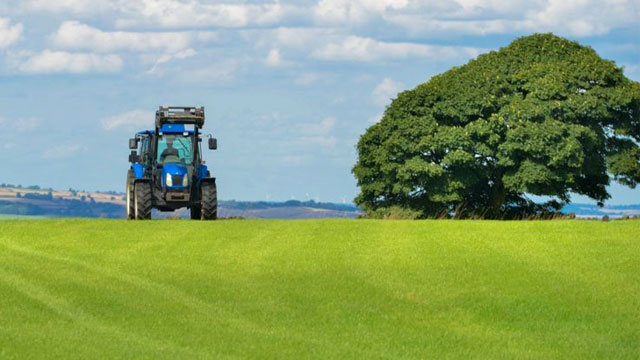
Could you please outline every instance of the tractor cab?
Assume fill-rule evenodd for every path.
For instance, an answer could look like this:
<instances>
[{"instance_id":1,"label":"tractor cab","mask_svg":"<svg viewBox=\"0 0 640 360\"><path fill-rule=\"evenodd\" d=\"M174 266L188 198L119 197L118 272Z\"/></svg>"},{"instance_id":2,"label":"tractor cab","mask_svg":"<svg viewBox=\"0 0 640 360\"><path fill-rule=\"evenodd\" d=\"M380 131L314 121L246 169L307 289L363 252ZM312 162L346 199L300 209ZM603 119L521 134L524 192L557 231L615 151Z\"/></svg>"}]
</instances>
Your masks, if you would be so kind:
<instances>
[{"instance_id":1,"label":"tractor cab","mask_svg":"<svg viewBox=\"0 0 640 360\"><path fill-rule=\"evenodd\" d=\"M194 133L185 131L175 133L162 130L158 136L156 155L156 163L163 168L161 176L164 185L166 189L187 190L189 185L189 179L197 165L200 162L197 149L197 141L194 141Z\"/></svg>"},{"instance_id":2,"label":"tractor cab","mask_svg":"<svg viewBox=\"0 0 640 360\"><path fill-rule=\"evenodd\" d=\"M130 142L131 154L129 159L132 164L127 180L128 188L128 200L127 204L128 218L137 218L135 184L146 184L139 187L148 189L151 195L151 206L161 211L172 211L182 207L190 207L192 218L208 219L217 216L217 194L215 194L215 211L211 210L211 204L204 204L203 201L211 201L211 189L215 192L215 178L211 178L207 167L202 160L201 140L200 130L204 124L204 108L182 107L161 107L156 113L156 125L154 130L139 131ZM209 135L209 149L217 149L217 141ZM148 215L144 214L143 218L150 218L150 209Z\"/></svg>"}]
</instances>

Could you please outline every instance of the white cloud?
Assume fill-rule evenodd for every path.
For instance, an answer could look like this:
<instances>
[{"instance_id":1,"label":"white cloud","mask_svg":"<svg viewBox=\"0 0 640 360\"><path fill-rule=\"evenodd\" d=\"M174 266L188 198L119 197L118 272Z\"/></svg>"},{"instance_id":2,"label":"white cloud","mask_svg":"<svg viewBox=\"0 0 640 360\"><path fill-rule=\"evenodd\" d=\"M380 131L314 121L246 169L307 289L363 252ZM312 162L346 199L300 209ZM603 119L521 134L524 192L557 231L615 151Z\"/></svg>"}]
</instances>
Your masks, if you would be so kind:
<instances>
[{"instance_id":1,"label":"white cloud","mask_svg":"<svg viewBox=\"0 0 640 360\"><path fill-rule=\"evenodd\" d=\"M327 117L316 123L303 123L298 126L298 131L300 135L298 138L294 138L294 143L298 146L302 146L307 147L312 146L317 146L325 148L335 148L338 141L335 136L330 135L336 123L336 118L332 117Z\"/></svg>"},{"instance_id":2,"label":"white cloud","mask_svg":"<svg viewBox=\"0 0 640 360\"><path fill-rule=\"evenodd\" d=\"M264 61L267 66L272 67L276 67L282 65L283 63L280 53L281 52L277 49L271 49L268 54Z\"/></svg>"},{"instance_id":3,"label":"white cloud","mask_svg":"<svg viewBox=\"0 0 640 360\"><path fill-rule=\"evenodd\" d=\"M62 23L56 32L51 35L51 41L56 47L71 50L89 50L93 52L108 53L119 51L149 52L158 51L174 53L188 49L194 42L216 40L217 34L213 32L128 32L122 31L106 32L75 21L67 21Z\"/></svg>"},{"instance_id":4,"label":"white cloud","mask_svg":"<svg viewBox=\"0 0 640 360\"><path fill-rule=\"evenodd\" d=\"M326 42L326 39L333 39L337 37L344 37L343 33L335 29L321 28L292 28L282 27L269 32L261 32L261 34L265 34L268 40L275 40L280 45L287 48L300 49L305 49L318 46L320 44Z\"/></svg>"},{"instance_id":5,"label":"white cloud","mask_svg":"<svg viewBox=\"0 0 640 360\"><path fill-rule=\"evenodd\" d=\"M466 20L446 19L448 20L433 19L421 14L400 14L387 17L388 22L406 29L413 35L420 35L425 34L432 35L479 35L502 34L511 31L524 31L530 22L523 21L499 19L481 20Z\"/></svg>"},{"instance_id":6,"label":"white cloud","mask_svg":"<svg viewBox=\"0 0 640 360\"><path fill-rule=\"evenodd\" d=\"M74 74L93 72L117 72L121 70L123 65L122 59L117 55L110 54L106 55L101 55L90 53L73 53L61 51L53 51L48 49L30 56L20 64L18 65L18 69L23 72L30 73L76 73Z\"/></svg>"},{"instance_id":7,"label":"white cloud","mask_svg":"<svg viewBox=\"0 0 640 360\"><path fill-rule=\"evenodd\" d=\"M453 6L448 9L453 17L458 18L476 18L517 17L525 13L537 10L547 5L551 1L545 0L511 0L507 1L501 0L455 0L451 2Z\"/></svg>"},{"instance_id":8,"label":"white cloud","mask_svg":"<svg viewBox=\"0 0 640 360\"><path fill-rule=\"evenodd\" d=\"M76 144L67 144L63 145L55 146L45 150L41 156L45 159L56 159L67 158L72 156L85 148Z\"/></svg>"},{"instance_id":9,"label":"white cloud","mask_svg":"<svg viewBox=\"0 0 640 360\"><path fill-rule=\"evenodd\" d=\"M300 132L304 135L324 136L330 134L334 127L337 120L333 117L327 117L316 123L308 123L300 124L299 127Z\"/></svg>"},{"instance_id":10,"label":"white cloud","mask_svg":"<svg viewBox=\"0 0 640 360\"><path fill-rule=\"evenodd\" d=\"M628 25L637 26L640 15L640 3L636 0L597 1L593 0L575 0L571 1L551 1L540 11L528 15L527 19L531 21L530 29L538 31L554 31L559 33L583 37L584 36L603 35L609 33L612 29Z\"/></svg>"},{"instance_id":11,"label":"white cloud","mask_svg":"<svg viewBox=\"0 0 640 360\"><path fill-rule=\"evenodd\" d=\"M286 17L297 17L304 16L304 10L297 6L283 4L278 0L265 2L261 4L253 2L249 3L240 3L228 0L226 2L214 1L180 0L33 0L4 0L12 3L10 9L25 13L46 12L61 14L67 13L84 17L95 17L104 16L115 20L116 27L123 28L139 27L150 28L180 28L213 27L236 28L250 26L270 26L276 24Z\"/></svg>"},{"instance_id":12,"label":"white cloud","mask_svg":"<svg viewBox=\"0 0 640 360\"><path fill-rule=\"evenodd\" d=\"M395 81L387 77L382 80L374 89L372 93L372 99L375 104L380 105L387 105L393 97L394 99L400 90L404 89L404 84Z\"/></svg>"},{"instance_id":13,"label":"white cloud","mask_svg":"<svg viewBox=\"0 0 640 360\"><path fill-rule=\"evenodd\" d=\"M277 23L289 9L278 2L263 4L249 4L219 3L209 4L193 1L179 1L171 0L143 1L138 0L122 3L122 12L124 16L115 23L119 27L129 27L145 25L149 25L172 28L183 27L227 27L231 28L244 27L252 25L271 25Z\"/></svg>"},{"instance_id":14,"label":"white cloud","mask_svg":"<svg viewBox=\"0 0 640 360\"><path fill-rule=\"evenodd\" d=\"M29 132L37 128L40 122L39 119L31 117L27 118L17 118L9 119L4 117L0 117L0 127L6 131L14 130L19 133Z\"/></svg>"},{"instance_id":15,"label":"white cloud","mask_svg":"<svg viewBox=\"0 0 640 360\"><path fill-rule=\"evenodd\" d=\"M234 28L279 27L294 24L308 27L312 24L345 28L365 28L370 25L397 27L421 38L471 34L475 35L554 31L559 34L581 37L608 34L614 29L625 28L635 29L640 15L638 0L452 0L431 1L421 0L323 0L308 2L271 0L234 2L229 0L217 1L173 0L5 0L0 9L17 13L48 12L115 19L115 26L119 28L143 28L147 29L170 28Z\"/></svg>"},{"instance_id":16,"label":"white cloud","mask_svg":"<svg viewBox=\"0 0 640 360\"><path fill-rule=\"evenodd\" d=\"M244 59L226 58L219 61L211 62L206 65L197 67L189 66L178 67L172 70L177 75L176 78L184 83L197 83L201 84L206 81L213 83L221 83L233 80L234 76L241 66L251 61Z\"/></svg>"},{"instance_id":17,"label":"white cloud","mask_svg":"<svg viewBox=\"0 0 640 360\"><path fill-rule=\"evenodd\" d=\"M303 156L299 155L285 155L280 158L280 159L282 163L289 165L300 165L304 163L306 159Z\"/></svg>"},{"instance_id":18,"label":"white cloud","mask_svg":"<svg viewBox=\"0 0 640 360\"><path fill-rule=\"evenodd\" d=\"M0 49L2 49L12 45L21 39L23 31L23 24L19 23L12 25L10 19L6 18L0 18Z\"/></svg>"},{"instance_id":19,"label":"white cloud","mask_svg":"<svg viewBox=\"0 0 640 360\"><path fill-rule=\"evenodd\" d=\"M14 126L18 132L28 132L33 130L37 128L40 122L37 118L20 118L15 122Z\"/></svg>"},{"instance_id":20,"label":"white cloud","mask_svg":"<svg viewBox=\"0 0 640 360\"><path fill-rule=\"evenodd\" d=\"M101 122L103 128L107 130L124 129L137 129L146 125L153 124L155 113L143 110L133 110L127 112L103 118Z\"/></svg>"},{"instance_id":21,"label":"white cloud","mask_svg":"<svg viewBox=\"0 0 640 360\"><path fill-rule=\"evenodd\" d=\"M428 11L426 2L412 1L405 11L395 12L385 12L381 15L387 23L406 29L414 36L425 36L479 35L542 32L554 32L558 34L580 37L604 35L617 28L627 28L636 26L640 13L640 7L637 0L615 0L611 1L591 0L535 0L531 1L519 0L510 1L488 0L456 0L442 3L447 5L435 11Z\"/></svg>"},{"instance_id":22,"label":"white cloud","mask_svg":"<svg viewBox=\"0 0 640 360\"><path fill-rule=\"evenodd\" d=\"M384 42L369 38L354 36L349 36L340 41L330 43L313 52L312 56L321 60L336 61L375 61L389 59L403 59L415 57L438 59L471 58L476 56L481 52L479 49L468 47L446 46L439 46L400 42Z\"/></svg>"},{"instance_id":23,"label":"white cloud","mask_svg":"<svg viewBox=\"0 0 640 360\"><path fill-rule=\"evenodd\" d=\"M406 8L409 4L409 0L322 0L317 3L313 10L316 21L322 23L361 23L376 15L384 14L388 10L396 10Z\"/></svg>"},{"instance_id":24,"label":"white cloud","mask_svg":"<svg viewBox=\"0 0 640 360\"><path fill-rule=\"evenodd\" d=\"M355 27L373 23L388 24L405 29L415 36L445 36L469 34L477 35L552 31L562 35L568 35L580 37L609 34L613 29L636 26L640 13L640 5L637 0L614 0L610 1L594 0L451 0L435 1L413 0L321 0L312 9L314 18L317 23L325 25L340 25L350 27Z\"/></svg>"},{"instance_id":25,"label":"white cloud","mask_svg":"<svg viewBox=\"0 0 640 360\"><path fill-rule=\"evenodd\" d=\"M111 17L116 19L116 26L121 27L149 26L154 27L201 27L205 26L224 27L241 27L251 25L257 25L270 24L278 21L288 10L288 6L281 5L278 1L265 4L238 4L233 2L223 3L208 3L192 0L48 0L13 0L18 4L14 5L23 11L31 12L69 13L84 16L92 16L109 13Z\"/></svg>"},{"instance_id":26,"label":"white cloud","mask_svg":"<svg viewBox=\"0 0 640 360\"><path fill-rule=\"evenodd\" d=\"M42 11L56 13L64 13L69 12L75 14L99 14L104 12L117 10L119 6L119 1L109 0L57 0L53 1L49 0L20 0L19 5L20 8L26 11Z\"/></svg>"},{"instance_id":27,"label":"white cloud","mask_svg":"<svg viewBox=\"0 0 640 360\"><path fill-rule=\"evenodd\" d=\"M297 76L294 81L297 85L304 85L302 86L310 85L320 80L320 75L316 73L315 73L307 72L309 73L304 73Z\"/></svg>"},{"instance_id":28,"label":"white cloud","mask_svg":"<svg viewBox=\"0 0 640 360\"><path fill-rule=\"evenodd\" d=\"M161 68L161 65L168 63L174 60L181 60L189 58L194 56L198 53L193 49L190 48L174 54L163 54L159 56L155 54L145 54L140 57L143 63L151 63L152 67L147 71L147 74L161 74L164 72Z\"/></svg>"}]
</instances>

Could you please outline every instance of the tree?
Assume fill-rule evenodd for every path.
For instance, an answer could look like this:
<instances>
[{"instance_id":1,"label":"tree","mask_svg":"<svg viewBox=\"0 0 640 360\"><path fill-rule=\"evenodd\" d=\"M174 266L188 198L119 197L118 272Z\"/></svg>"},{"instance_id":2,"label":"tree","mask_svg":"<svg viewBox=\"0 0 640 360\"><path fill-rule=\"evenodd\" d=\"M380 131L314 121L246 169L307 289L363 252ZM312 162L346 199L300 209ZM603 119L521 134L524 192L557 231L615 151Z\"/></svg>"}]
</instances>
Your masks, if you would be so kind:
<instances>
[{"instance_id":1,"label":"tree","mask_svg":"<svg viewBox=\"0 0 640 360\"><path fill-rule=\"evenodd\" d=\"M400 93L387 109L381 121L367 129L358 142L358 160L353 170L361 191L354 201L367 212L398 206L419 211L422 217L453 215L460 217L515 218L541 210L526 194L551 196L554 200L551 204L555 209L570 201L570 193L586 195L602 203L610 197L606 188L611 178L634 188L640 179L640 84L626 78L614 62L600 58L593 49L550 34L537 34L518 39L506 47L483 55L460 67L455 67L408 91Z\"/></svg>"}]
</instances>

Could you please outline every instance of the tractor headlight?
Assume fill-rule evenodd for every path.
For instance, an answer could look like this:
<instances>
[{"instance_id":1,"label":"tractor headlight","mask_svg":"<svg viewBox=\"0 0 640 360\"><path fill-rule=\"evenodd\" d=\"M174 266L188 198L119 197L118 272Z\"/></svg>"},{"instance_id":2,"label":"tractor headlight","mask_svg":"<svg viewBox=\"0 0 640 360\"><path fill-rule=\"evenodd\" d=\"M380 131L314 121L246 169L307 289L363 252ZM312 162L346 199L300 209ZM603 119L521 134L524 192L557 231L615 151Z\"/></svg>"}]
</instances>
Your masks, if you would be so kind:
<instances>
[{"instance_id":1,"label":"tractor headlight","mask_svg":"<svg viewBox=\"0 0 640 360\"><path fill-rule=\"evenodd\" d=\"M188 176L186 173L183 178L182 185L182 186L187 187L189 182L188 180Z\"/></svg>"},{"instance_id":2,"label":"tractor headlight","mask_svg":"<svg viewBox=\"0 0 640 360\"><path fill-rule=\"evenodd\" d=\"M173 186L172 178L170 174L167 173L166 176L166 185L169 187Z\"/></svg>"}]
</instances>

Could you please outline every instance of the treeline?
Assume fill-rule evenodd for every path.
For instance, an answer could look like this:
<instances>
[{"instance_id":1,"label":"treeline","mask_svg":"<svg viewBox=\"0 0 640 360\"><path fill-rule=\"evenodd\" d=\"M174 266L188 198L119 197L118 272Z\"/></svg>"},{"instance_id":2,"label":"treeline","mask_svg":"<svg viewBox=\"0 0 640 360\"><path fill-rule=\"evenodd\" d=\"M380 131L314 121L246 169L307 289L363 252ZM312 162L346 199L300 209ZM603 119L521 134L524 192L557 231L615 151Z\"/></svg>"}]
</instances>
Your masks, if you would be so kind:
<instances>
[{"instance_id":1,"label":"treeline","mask_svg":"<svg viewBox=\"0 0 640 360\"><path fill-rule=\"evenodd\" d=\"M347 211L351 212L356 211L360 211L358 207L352 204L342 204L322 202L317 202L313 200L304 201L290 200L283 202L255 201L244 201L228 200L219 202L220 206L228 209L241 210L263 209L285 207L304 207L340 211Z\"/></svg>"},{"instance_id":2,"label":"treeline","mask_svg":"<svg viewBox=\"0 0 640 360\"><path fill-rule=\"evenodd\" d=\"M29 199L42 200L53 200L53 196L51 191L50 190L47 194L31 193L26 193L23 195L20 193L16 193L16 197L19 198Z\"/></svg>"},{"instance_id":3,"label":"treeline","mask_svg":"<svg viewBox=\"0 0 640 360\"><path fill-rule=\"evenodd\" d=\"M54 217L80 217L103 218L123 218L125 214L125 209L123 205L113 203L89 201L50 198L50 193L45 195L31 194L25 194L23 198L27 200L19 202L5 201L0 201L0 213L12 215L30 215ZM44 202L29 202L28 200L44 200Z\"/></svg>"},{"instance_id":4,"label":"treeline","mask_svg":"<svg viewBox=\"0 0 640 360\"><path fill-rule=\"evenodd\" d=\"M0 188L9 188L29 190L44 191L54 192L55 191L52 187L47 188L41 187L38 185L34 185L24 186L20 184L0 183ZM125 193L114 191L94 191L95 193L102 194L117 196L123 196ZM79 193L88 193L88 191L71 188L70 187L67 191L71 193L74 197Z\"/></svg>"},{"instance_id":5,"label":"treeline","mask_svg":"<svg viewBox=\"0 0 640 360\"><path fill-rule=\"evenodd\" d=\"M51 188L41 188L40 186L36 185L24 186L24 188L21 184L13 185L14 184L0 183L0 188L15 188L20 189L31 190L50 191L50 192L55 191Z\"/></svg>"},{"instance_id":6,"label":"treeline","mask_svg":"<svg viewBox=\"0 0 640 360\"><path fill-rule=\"evenodd\" d=\"M97 202L91 197L76 199L69 199L55 198L50 191L48 194L27 193L15 196L21 201L14 201L0 200L0 214L41 216L52 217L80 217L103 218L125 218L125 207L119 204L104 202ZM308 201L291 200L284 202L271 202L261 201L255 202L230 200L232 201L220 201L219 206L224 209L235 210L261 210L273 208L290 208L303 207L328 210L350 212L360 211L354 204L340 204L316 202L312 200Z\"/></svg>"}]
</instances>

